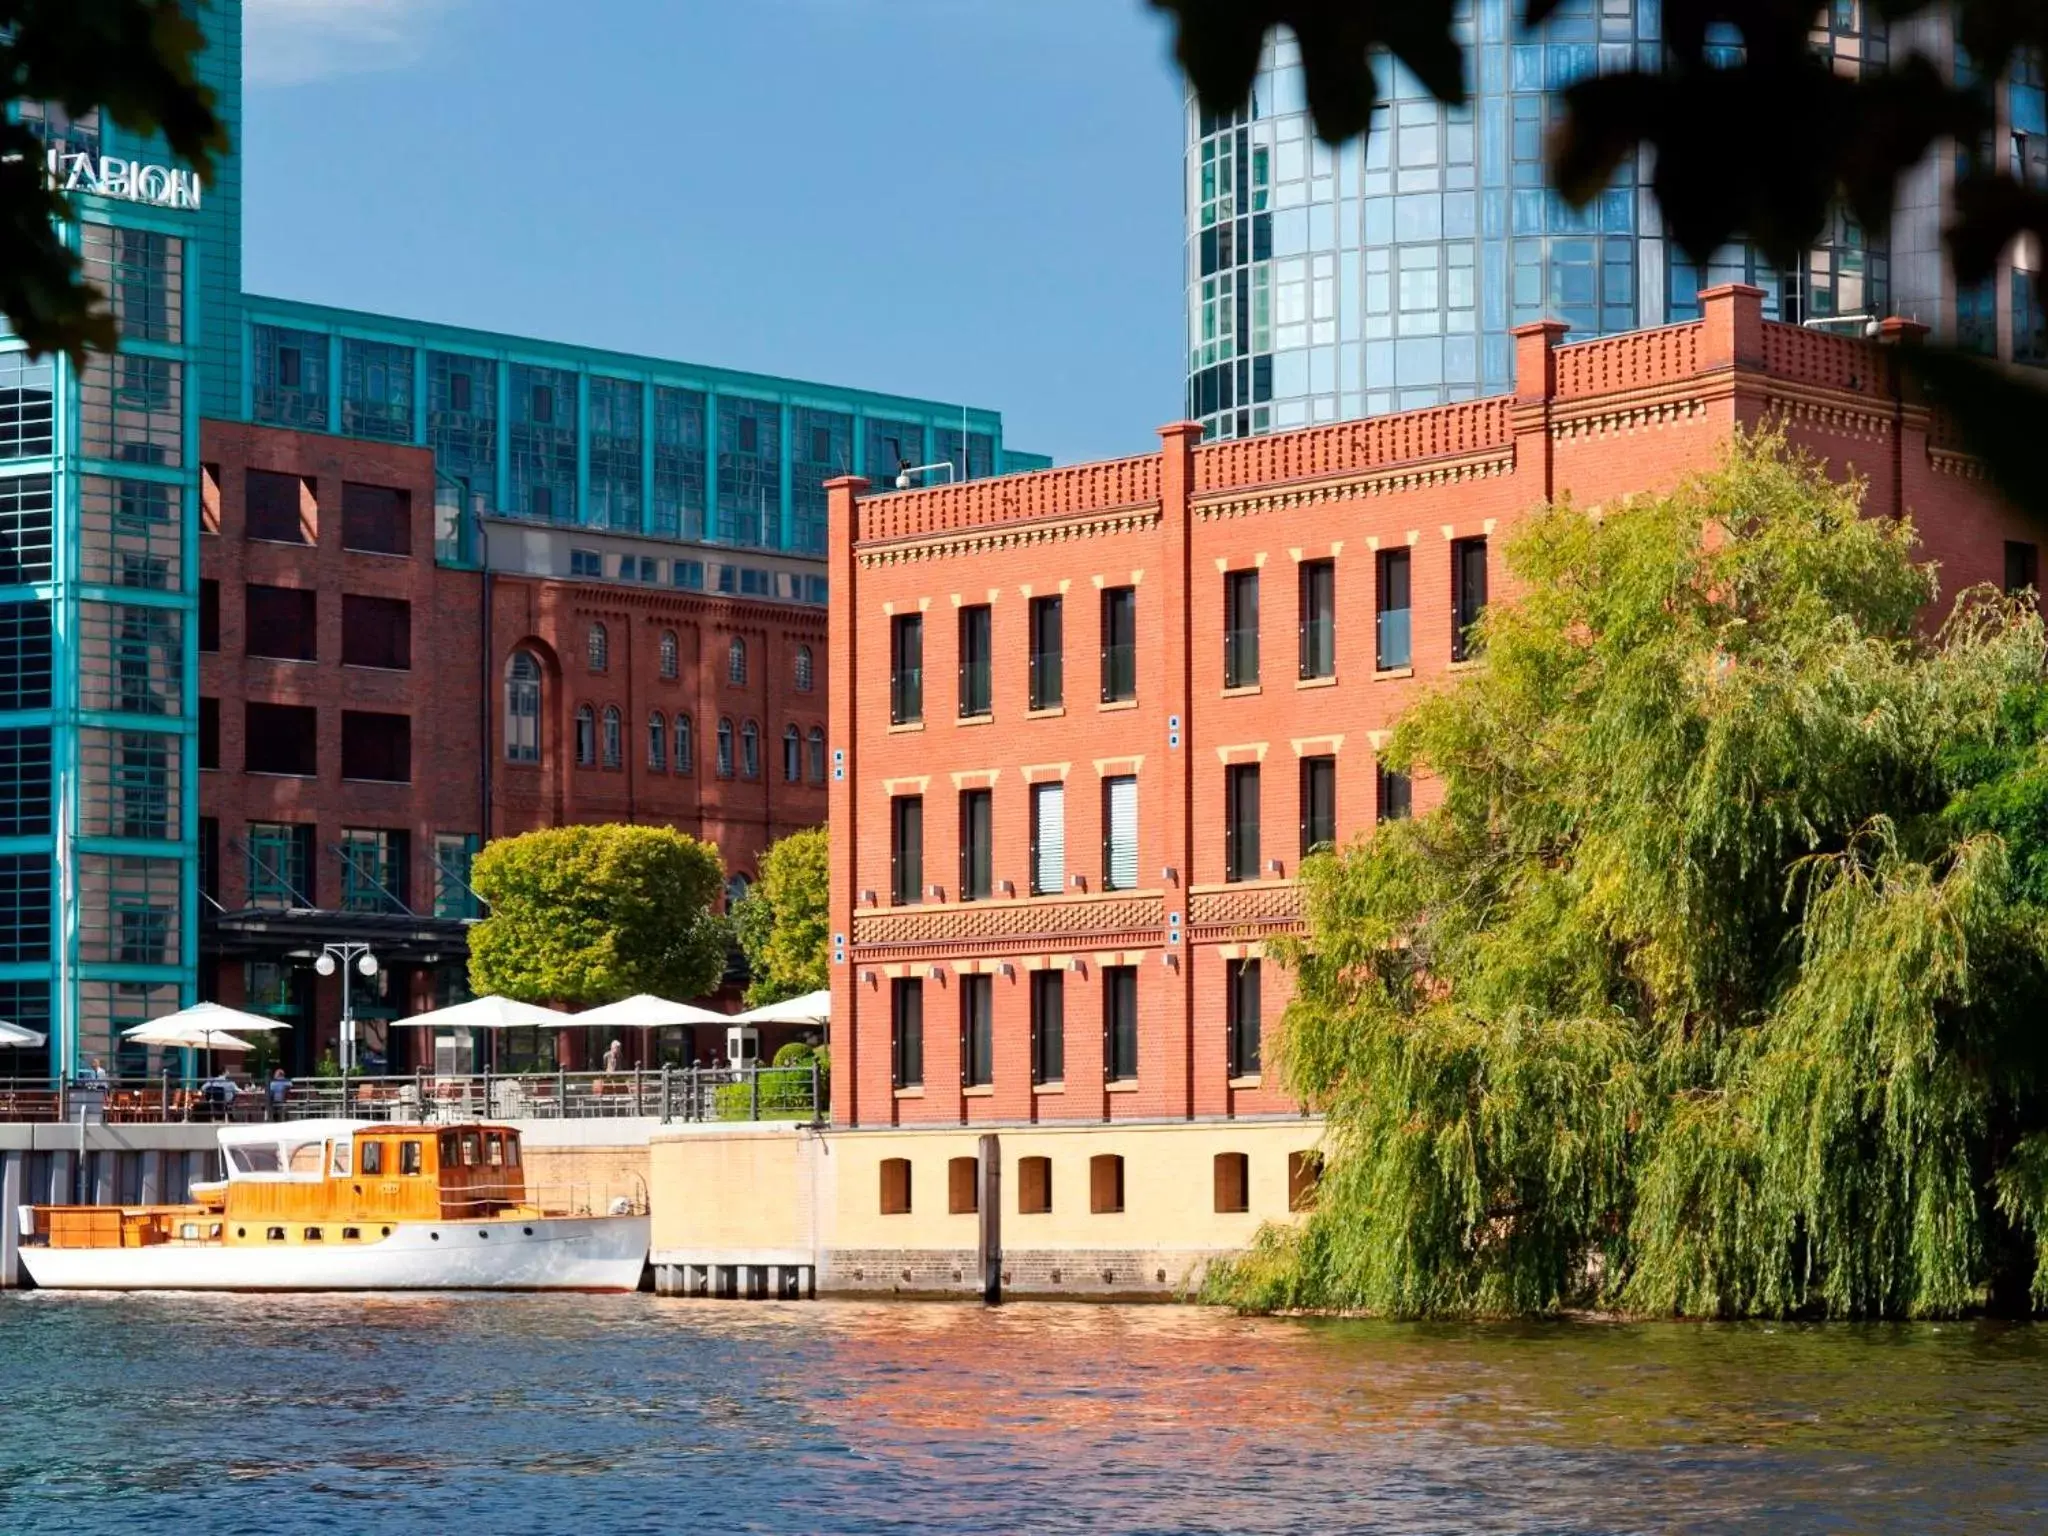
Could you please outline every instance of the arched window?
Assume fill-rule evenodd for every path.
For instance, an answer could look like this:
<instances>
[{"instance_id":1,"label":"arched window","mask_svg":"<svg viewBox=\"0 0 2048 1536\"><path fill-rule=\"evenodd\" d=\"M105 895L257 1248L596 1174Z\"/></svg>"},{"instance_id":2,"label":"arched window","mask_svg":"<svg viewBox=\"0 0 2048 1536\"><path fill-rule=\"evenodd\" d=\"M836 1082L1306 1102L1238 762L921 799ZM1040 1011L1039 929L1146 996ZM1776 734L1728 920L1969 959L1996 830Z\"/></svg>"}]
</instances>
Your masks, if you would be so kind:
<instances>
[{"instance_id":1,"label":"arched window","mask_svg":"<svg viewBox=\"0 0 2048 1536\"><path fill-rule=\"evenodd\" d=\"M728 682L737 686L743 686L747 683L748 668L747 646L743 638L735 637L730 642L728 653Z\"/></svg>"},{"instance_id":2,"label":"arched window","mask_svg":"<svg viewBox=\"0 0 2048 1536\"><path fill-rule=\"evenodd\" d=\"M603 714L603 767L617 770L622 764L622 718L617 706L607 706Z\"/></svg>"},{"instance_id":3,"label":"arched window","mask_svg":"<svg viewBox=\"0 0 2048 1536\"><path fill-rule=\"evenodd\" d=\"M648 768L654 772L665 772L667 760L667 738L666 723L662 714L658 711L650 715L647 727Z\"/></svg>"},{"instance_id":4,"label":"arched window","mask_svg":"<svg viewBox=\"0 0 2048 1536\"><path fill-rule=\"evenodd\" d=\"M797 726L791 724L786 727L783 740L783 774L786 782L795 783L800 781L802 772L802 748L801 735Z\"/></svg>"},{"instance_id":5,"label":"arched window","mask_svg":"<svg viewBox=\"0 0 2048 1536\"><path fill-rule=\"evenodd\" d=\"M716 770L719 777L729 778L733 777L734 759L734 728L730 717L722 717L717 724Z\"/></svg>"},{"instance_id":6,"label":"arched window","mask_svg":"<svg viewBox=\"0 0 2048 1536\"><path fill-rule=\"evenodd\" d=\"M750 890L750 881L744 873L735 872L729 878L726 884L726 893L729 912L747 898Z\"/></svg>"},{"instance_id":7,"label":"arched window","mask_svg":"<svg viewBox=\"0 0 2048 1536\"><path fill-rule=\"evenodd\" d=\"M672 732L672 754L676 772L680 774L694 773L694 745L692 720L688 714L679 714L674 717Z\"/></svg>"},{"instance_id":8,"label":"arched window","mask_svg":"<svg viewBox=\"0 0 2048 1536\"><path fill-rule=\"evenodd\" d=\"M539 759L542 686L542 669L536 658L529 652L522 650L514 652L507 663L505 682L505 756L509 762L537 763Z\"/></svg>"},{"instance_id":9,"label":"arched window","mask_svg":"<svg viewBox=\"0 0 2048 1536\"><path fill-rule=\"evenodd\" d=\"M813 690L814 672L812 651L808 645L798 645L794 660L794 686L798 692L809 693Z\"/></svg>"},{"instance_id":10,"label":"arched window","mask_svg":"<svg viewBox=\"0 0 2048 1536\"><path fill-rule=\"evenodd\" d=\"M741 775L748 779L758 779L760 770L759 749L759 727L750 719L741 727Z\"/></svg>"},{"instance_id":11,"label":"arched window","mask_svg":"<svg viewBox=\"0 0 2048 1536\"><path fill-rule=\"evenodd\" d=\"M587 767L596 763L596 730L594 713L590 705L582 705L577 708L575 719L576 761L578 766Z\"/></svg>"},{"instance_id":12,"label":"arched window","mask_svg":"<svg viewBox=\"0 0 2048 1536\"><path fill-rule=\"evenodd\" d=\"M604 624L591 625L587 637L587 660L588 670L594 673L604 673L608 666L608 636Z\"/></svg>"},{"instance_id":13,"label":"arched window","mask_svg":"<svg viewBox=\"0 0 2048 1536\"><path fill-rule=\"evenodd\" d=\"M679 649L677 635L672 631L664 631L659 640L659 674L662 679L671 680L677 678L679 671Z\"/></svg>"},{"instance_id":14,"label":"arched window","mask_svg":"<svg viewBox=\"0 0 2048 1536\"><path fill-rule=\"evenodd\" d=\"M809 775L812 782L822 784L826 777L826 741L825 734L821 727L813 727L808 736L809 754Z\"/></svg>"}]
</instances>

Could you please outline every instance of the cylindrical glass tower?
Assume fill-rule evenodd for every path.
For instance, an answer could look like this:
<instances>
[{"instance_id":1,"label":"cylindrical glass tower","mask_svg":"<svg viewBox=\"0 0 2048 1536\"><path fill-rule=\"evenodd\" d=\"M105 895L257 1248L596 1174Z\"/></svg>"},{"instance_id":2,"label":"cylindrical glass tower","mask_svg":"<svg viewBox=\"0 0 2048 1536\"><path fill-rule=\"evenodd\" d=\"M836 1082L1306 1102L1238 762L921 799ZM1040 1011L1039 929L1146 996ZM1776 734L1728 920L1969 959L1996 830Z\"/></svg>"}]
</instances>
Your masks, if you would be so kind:
<instances>
[{"instance_id":1,"label":"cylindrical glass tower","mask_svg":"<svg viewBox=\"0 0 2048 1536\"><path fill-rule=\"evenodd\" d=\"M1741 279L1765 288L1771 315L1791 279L1791 310L1823 315L1883 311L1884 265L1850 226L1798 274L1781 274L1737 248L1699 272L1667 247L1643 164L1630 163L1594 203L1575 211L1545 185L1544 147L1567 85L1589 75L1657 64L1662 52L1660 0L1567 0L1540 30L1521 29L1507 0L1466 0L1455 28L1470 62L1470 98L1464 107L1443 107L1397 63L1381 61L1382 103L1369 136L1334 149L1313 137L1297 42L1283 31L1269 35L1250 101L1231 115L1205 114L1189 93L1186 105L1186 275L1189 328L1188 410L1214 440L1499 393L1511 386L1513 326L1544 317L1566 321L1574 340L1691 317L1699 288ZM1859 0L1839 0L1814 39L1847 66L1883 59L1882 32L1865 29Z\"/></svg>"}]
</instances>

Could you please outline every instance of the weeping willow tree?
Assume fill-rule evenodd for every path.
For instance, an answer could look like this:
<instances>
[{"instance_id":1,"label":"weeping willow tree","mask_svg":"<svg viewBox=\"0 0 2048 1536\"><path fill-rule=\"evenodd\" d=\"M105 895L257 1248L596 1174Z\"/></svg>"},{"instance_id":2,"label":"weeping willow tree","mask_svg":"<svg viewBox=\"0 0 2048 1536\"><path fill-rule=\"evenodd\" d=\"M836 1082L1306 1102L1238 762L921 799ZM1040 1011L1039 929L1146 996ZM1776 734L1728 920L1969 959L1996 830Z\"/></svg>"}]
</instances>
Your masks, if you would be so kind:
<instances>
[{"instance_id":1,"label":"weeping willow tree","mask_svg":"<svg viewBox=\"0 0 2048 1536\"><path fill-rule=\"evenodd\" d=\"M1649 1314L1901 1316L2048 1303L2035 1240L2048 1223L2048 785L2044 631L2032 608L1984 590L1962 594L1937 633L1924 627L1938 588L1907 524L1859 517L1860 489L1834 483L1771 436L1735 443L1720 467L1668 496L1591 513L1562 505L1525 521L1505 552L1524 595L1484 615L1485 667L1420 700L1394 733L1388 759L1441 785L1440 807L1303 865L1307 933L1281 956L1297 974L1277 1053L1290 1086L1328 1117L1325 1175L1314 1214L1213 1272L1210 1296L1247 1308L1332 1307L1405 1315L1537 1313L1586 1304Z\"/></svg>"}]
</instances>

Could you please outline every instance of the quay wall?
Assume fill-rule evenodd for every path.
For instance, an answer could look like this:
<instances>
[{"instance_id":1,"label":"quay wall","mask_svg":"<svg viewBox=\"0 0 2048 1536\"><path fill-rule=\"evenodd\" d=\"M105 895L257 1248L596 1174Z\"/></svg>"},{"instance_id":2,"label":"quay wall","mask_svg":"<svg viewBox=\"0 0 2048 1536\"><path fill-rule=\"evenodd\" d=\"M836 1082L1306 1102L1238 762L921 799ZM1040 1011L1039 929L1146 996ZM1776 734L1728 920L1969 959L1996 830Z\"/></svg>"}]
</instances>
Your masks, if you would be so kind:
<instances>
[{"instance_id":1,"label":"quay wall","mask_svg":"<svg viewBox=\"0 0 2048 1536\"><path fill-rule=\"evenodd\" d=\"M1005 1295L1171 1298L1197 1284L1210 1261L1248 1245L1263 1223L1295 1221L1324 1128L1320 1119L1286 1116L1217 1121L845 1130L774 1124L661 1128L653 1136L653 1262L657 1266L791 1265L811 1268L817 1293L964 1297L982 1294L981 1139L994 1136L999 1173L995 1237Z\"/></svg>"}]
</instances>

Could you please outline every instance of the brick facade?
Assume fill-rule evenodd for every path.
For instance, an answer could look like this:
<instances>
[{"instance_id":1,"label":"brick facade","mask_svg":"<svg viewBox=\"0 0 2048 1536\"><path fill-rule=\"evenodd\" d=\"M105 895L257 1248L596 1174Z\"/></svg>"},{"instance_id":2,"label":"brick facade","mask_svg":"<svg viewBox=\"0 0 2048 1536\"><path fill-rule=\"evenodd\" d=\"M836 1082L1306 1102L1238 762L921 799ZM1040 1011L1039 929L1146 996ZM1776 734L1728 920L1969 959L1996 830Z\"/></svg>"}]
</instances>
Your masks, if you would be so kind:
<instances>
[{"instance_id":1,"label":"brick facade","mask_svg":"<svg viewBox=\"0 0 2048 1536\"><path fill-rule=\"evenodd\" d=\"M1150 1119L1294 1113L1268 1074L1230 1075L1225 977L1229 961L1258 959L1263 938L1297 926L1301 758L1334 757L1337 840L1371 829L1380 814L1376 750L1411 697L1462 664L1452 659L1452 560L1457 541L1482 540L1492 598L1507 594L1499 546L1516 517L1564 494L1585 505L1661 488L1712 463L1735 426L1781 416L1791 442L1866 482L1869 515L1912 515L1947 590L2004 579L2005 541L2035 537L2001 506L1923 408L1900 398L1881 356L1850 340L1763 321L1757 290L1729 286L1704 294L1702 321L1564 347L1550 322L1519 329L1515 395L1203 447L1191 424L1163 428L1160 453L927 491L872 495L858 478L831 483L831 743L834 1120L843 1125ZM1328 559L1335 568L1335 668L1331 677L1297 676L1297 580L1301 562ZM1137 590L1136 700L1101 703L1098 689L1100 589ZM1223 687L1224 573L1259 572L1261 664L1256 684ZM1060 709L1027 709L1027 615L1033 597L1063 596L1065 688ZM1103 778L1129 774L1138 778L1138 878L1132 890L1102 892ZM1057 894L1028 896L1030 784L1063 781L1067 885ZM1405 550L1413 589L1410 665L1376 666L1377 555ZM1258 765L1262 856L1250 879L1226 879L1225 778L1232 766ZM994 900L958 901L959 792L992 790ZM1065 1059L1061 1082L1033 1084L1029 976L1049 967L1065 973ZM1133 966L1138 991L1137 1070L1131 1081L1105 1082L1103 968ZM959 607L986 603L991 614L993 705L985 717L958 718ZM993 1069L986 1084L963 1088L960 997L968 975L993 978ZM924 718L891 724L891 624L923 614ZM892 905L891 799L923 796L922 892ZM901 1086L892 1069L892 989L898 980L922 984L923 1081ZM1289 990L1270 961L1260 966L1261 1019L1268 1040Z\"/></svg>"}]
</instances>

